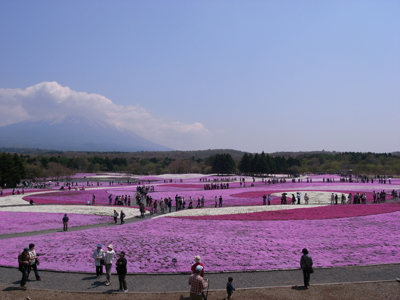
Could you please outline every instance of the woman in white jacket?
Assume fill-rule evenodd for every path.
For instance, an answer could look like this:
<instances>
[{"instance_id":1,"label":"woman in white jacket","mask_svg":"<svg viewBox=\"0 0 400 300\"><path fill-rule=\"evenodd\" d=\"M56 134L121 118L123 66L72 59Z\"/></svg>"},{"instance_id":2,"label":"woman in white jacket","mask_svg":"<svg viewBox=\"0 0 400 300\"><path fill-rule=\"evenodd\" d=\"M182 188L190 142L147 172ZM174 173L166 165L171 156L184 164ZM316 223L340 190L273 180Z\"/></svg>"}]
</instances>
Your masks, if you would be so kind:
<instances>
[{"instance_id":1,"label":"woman in white jacket","mask_svg":"<svg viewBox=\"0 0 400 300\"><path fill-rule=\"evenodd\" d=\"M113 244L112 246L111 244L107 246L107 250L104 255L105 264L106 270L106 280L107 280L105 284L107 286L111 284L111 270L113 262L115 257L115 253L113 249Z\"/></svg>"},{"instance_id":2,"label":"woman in white jacket","mask_svg":"<svg viewBox=\"0 0 400 300\"><path fill-rule=\"evenodd\" d=\"M98 278L102 275L103 275L103 266L101 263L101 262L104 258L104 252L102 248L102 246L99 242L99 244L97 244L97 249L93 251L92 257L94 260L96 268L96 274Z\"/></svg>"}]
</instances>

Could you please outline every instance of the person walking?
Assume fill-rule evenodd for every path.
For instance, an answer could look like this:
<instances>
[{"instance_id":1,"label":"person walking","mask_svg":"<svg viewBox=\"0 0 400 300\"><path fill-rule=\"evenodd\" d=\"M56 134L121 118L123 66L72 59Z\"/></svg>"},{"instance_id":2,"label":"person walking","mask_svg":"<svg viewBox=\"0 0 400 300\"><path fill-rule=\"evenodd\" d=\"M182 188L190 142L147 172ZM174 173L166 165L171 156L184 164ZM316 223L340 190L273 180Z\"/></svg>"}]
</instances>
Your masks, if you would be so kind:
<instances>
[{"instance_id":1,"label":"person walking","mask_svg":"<svg viewBox=\"0 0 400 300\"><path fill-rule=\"evenodd\" d=\"M305 247L302 251L303 255L301 256L300 263L300 268L302 269L303 273L304 286L307 290L309 288L310 284L310 274L313 273L313 268L312 270L313 262L313 261L307 249Z\"/></svg>"},{"instance_id":2,"label":"person walking","mask_svg":"<svg viewBox=\"0 0 400 300\"><path fill-rule=\"evenodd\" d=\"M105 285L108 286L111 284L111 270L113 262L115 257L115 253L113 249L113 245L111 244L110 243L107 247L107 250L104 255L105 264L106 274L106 281Z\"/></svg>"},{"instance_id":3,"label":"person walking","mask_svg":"<svg viewBox=\"0 0 400 300\"><path fill-rule=\"evenodd\" d=\"M234 290L235 292L235 289L232 283L234 278L230 277L229 276L228 281L226 285L227 297L226 299L228 300L232 299L232 294Z\"/></svg>"},{"instance_id":4,"label":"person walking","mask_svg":"<svg viewBox=\"0 0 400 300\"><path fill-rule=\"evenodd\" d=\"M104 254L104 252L102 249L102 244L98 243L100 244L97 244L97 249L95 249L92 255L92 259L93 257L94 259L96 270L96 274L97 278L100 278L101 275L103 275Z\"/></svg>"},{"instance_id":5,"label":"person walking","mask_svg":"<svg viewBox=\"0 0 400 300\"><path fill-rule=\"evenodd\" d=\"M125 257L125 252L123 251L118 254L119 257L116 263L116 269L118 276L120 289L118 290L121 292L128 292L126 281L127 267L127 261Z\"/></svg>"},{"instance_id":6,"label":"person walking","mask_svg":"<svg viewBox=\"0 0 400 300\"><path fill-rule=\"evenodd\" d=\"M117 224L119 214L118 213L114 208L113 216L115 224Z\"/></svg>"},{"instance_id":7,"label":"person walking","mask_svg":"<svg viewBox=\"0 0 400 300\"><path fill-rule=\"evenodd\" d=\"M31 270L33 270L37 281L41 281L41 278L38 272L37 265L38 267L39 263L38 257L35 250L35 246L32 242L30 245L29 243L29 256L30 258L28 272L27 280L29 279L29 275Z\"/></svg>"},{"instance_id":8,"label":"person walking","mask_svg":"<svg viewBox=\"0 0 400 300\"><path fill-rule=\"evenodd\" d=\"M63 224L63 231L67 231L68 230L68 226L69 218L66 213L65 215L64 213L64 217L62 218Z\"/></svg>"},{"instance_id":9,"label":"person walking","mask_svg":"<svg viewBox=\"0 0 400 300\"><path fill-rule=\"evenodd\" d=\"M204 278L200 276L200 274L203 269L202 265L198 265L195 269L195 273L190 276L189 279L188 284L191 286L190 291L190 300L202 300L203 297L202 294L205 288L207 288L208 284L208 279L202 279Z\"/></svg>"},{"instance_id":10,"label":"person walking","mask_svg":"<svg viewBox=\"0 0 400 300\"><path fill-rule=\"evenodd\" d=\"M27 289L26 284L28 277L29 262L30 260L29 252L29 248L24 248L23 252L19 254L18 259L19 270L22 274L22 277L20 283L20 288L24 290L26 290Z\"/></svg>"}]
</instances>

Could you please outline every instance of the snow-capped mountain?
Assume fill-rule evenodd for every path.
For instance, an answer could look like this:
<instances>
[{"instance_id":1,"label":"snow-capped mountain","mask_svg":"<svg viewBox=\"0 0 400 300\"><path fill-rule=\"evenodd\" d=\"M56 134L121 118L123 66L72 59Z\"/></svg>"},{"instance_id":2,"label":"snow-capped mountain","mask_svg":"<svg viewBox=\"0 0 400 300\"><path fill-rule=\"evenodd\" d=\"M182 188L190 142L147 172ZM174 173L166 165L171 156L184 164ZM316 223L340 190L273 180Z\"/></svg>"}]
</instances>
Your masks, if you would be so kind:
<instances>
[{"instance_id":1,"label":"snow-capped mountain","mask_svg":"<svg viewBox=\"0 0 400 300\"><path fill-rule=\"evenodd\" d=\"M0 147L9 148L28 148L49 149L67 151L99 151L103 152L112 151L128 152L145 151L167 151L172 149L150 141L126 129L100 121L95 121L80 117L67 117L62 119L45 119L38 121L26 121L12 124L0 127Z\"/></svg>"}]
</instances>

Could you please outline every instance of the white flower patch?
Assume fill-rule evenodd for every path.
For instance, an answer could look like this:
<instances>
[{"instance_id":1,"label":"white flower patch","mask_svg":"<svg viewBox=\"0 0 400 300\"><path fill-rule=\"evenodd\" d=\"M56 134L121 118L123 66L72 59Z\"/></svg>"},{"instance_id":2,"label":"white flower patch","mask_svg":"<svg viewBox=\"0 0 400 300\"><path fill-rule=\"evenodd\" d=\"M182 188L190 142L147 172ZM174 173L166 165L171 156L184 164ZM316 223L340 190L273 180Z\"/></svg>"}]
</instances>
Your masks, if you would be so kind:
<instances>
[{"instance_id":1,"label":"white flower patch","mask_svg":"<svg viewBox=\"0 0 400 300\"><path fill-rule=\"evenodd\" d=\"M0 207L0 211L21 212L33 212L56 213L64 213L85 214L103 216L112 216L115 208L119 214L122 209L126 215L126 218L132 218L141 214L138 208L126 207L116 207L84 205L32 205L27 205L23 206L12 206Z\"/></svg>"},{"instance_id":2,"label":"white flower patch","mask_svg":"<svg viewBox=\"0 0 400 300\"><path fill-rule=\"evenodd\" d=\"M153 218L166 217L166 216L170 217L193 216L209 216L218 215L239 214L252 213L256 212L271 211L284 210L300 208L306 208L317 207L320 205L267 205L263 206L238 206L232 207L212 208L192 209L188 209L162 215Z\"/></svg>"},{"instance_id":3,"label":"white flower patch","mask_svg":"<svg viewBox=\"0 0 400 300\"><path fill-rule=\"evenodd\" d=\"M29 202L22 199L24 197L28 197L31 195L37 194L38 193L42 194L43 193L52 193L55 191L37 191L39 192L28 193L16 195L9 195L1 197L0 198L0 209L1 211L1 206L6 206L25 205L30 205Z\"/></svg>"},{"instance_id":4,"label":"white flower patch","mask_svg":"<svg viewBox=\"0 0 400 300\"><path fill-rule=\"evenodd\" d=\"M332 192L314 191L303 191L297 190L295 191L286 191L287 195L287 203L291 204L291 194L294 194L296 198L296 202L297 204L297 200L296 193L299 192L301 193L301 204L305 204L304 197L304 196L306 192L309 198L309 202L308 200L309 205L305 205L305 207L311 207L310 204L313 205L320 205L331 204L331 196ZM333 192L333 193L338 195L338 203L341 203L341 197L342 193L340 192ZM280 192L281 193L277 193L271 194L274 196L279 196L279 197L283 194ZM347 204L347 200L348 194L344 193L346 197L346 202Z\"/></svg>"}]
</instances>

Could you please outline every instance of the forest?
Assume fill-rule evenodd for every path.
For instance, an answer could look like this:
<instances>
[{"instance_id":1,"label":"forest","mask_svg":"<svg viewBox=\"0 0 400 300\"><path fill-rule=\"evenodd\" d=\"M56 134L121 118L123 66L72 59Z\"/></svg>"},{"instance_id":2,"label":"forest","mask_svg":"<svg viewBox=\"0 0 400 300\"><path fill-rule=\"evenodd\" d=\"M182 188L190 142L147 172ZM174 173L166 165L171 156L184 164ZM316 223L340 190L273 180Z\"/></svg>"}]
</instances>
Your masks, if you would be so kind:
<instances>
[{"instance_id":1,"label":"forest","mask_svg":"<svg viewBox=\"0 0 400 300\"><path fill-rule=\"evenodd\" d=\"M294 175L314 173L350 173L354 175L383 175L396 176L400 175L400 153L327 152L323 151L315 152L269 153L249 153L226 149L216 150L192 151L142 152L127 153L123 152L68 152L22 149L6 149L10 151L0 153L0 183L3 187L5 183L10 187L15 186L20 180L25 179L33 181L50 179L57 180L68 177L79 172L95 173L112 172L121 172L140 175L161 174L201 173L206 174L241 174L259 176L264 176L270 174L290 174Z\"/></svg>"}]
</instances>

